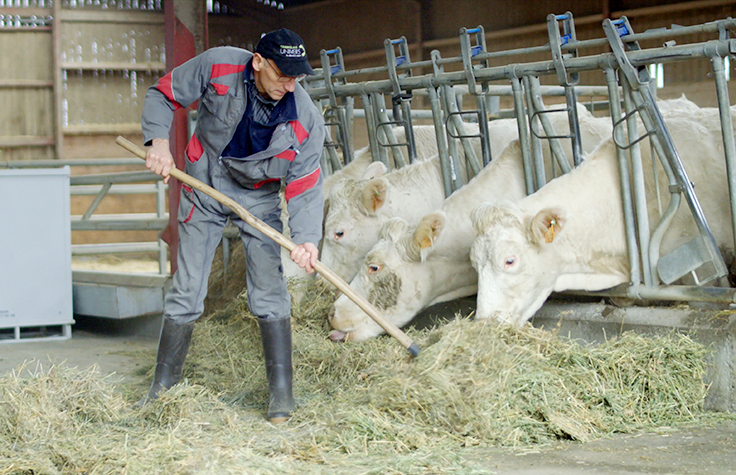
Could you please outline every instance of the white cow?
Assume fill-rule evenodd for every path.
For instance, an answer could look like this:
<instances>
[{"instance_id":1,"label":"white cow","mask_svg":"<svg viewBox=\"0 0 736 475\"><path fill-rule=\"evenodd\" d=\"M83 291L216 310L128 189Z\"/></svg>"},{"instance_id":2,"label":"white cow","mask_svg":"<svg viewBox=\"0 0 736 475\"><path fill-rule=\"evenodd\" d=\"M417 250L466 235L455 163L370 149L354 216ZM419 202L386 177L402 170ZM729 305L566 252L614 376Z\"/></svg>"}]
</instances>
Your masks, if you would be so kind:
<instances>
[{"instance_id":1,"label":"white cow","mask_svg":"<svg viewBox=\"0 0 736 475\"><path fill-rule=\"evenodd\" d=\"M476 293L477 276L470 263L468 253L475 236L469 217L470 210L484 201L495 199L521 199L525 194L525 182L519 142L515 141L467 184L446 199L441 209L423 217L415 230L411 230L402 218L393 218L386 223L382 231L382 238L369 252L351 287L378 307L385 318L398 326L404 325L414 317L417 312L428 305ZM336 340L361 341L381 334L384 330L343 294L335 303L335 311L329 321L336 330L330 337Z\"/></svg>"},{"instance_id":2,"label":"white cow","mask_svg":"<svg viewBox=\"0 0 736 475\"><path fill-rule=\"evenodd\" d=\"M422 180L403 181L400 193L397 188L384 185L374 186L382 181L376 177L372 181L346 182L334 188L326 199L330 203L325 218L325 231L322 246L321 261L348 282L356 275L363 257L378 240L381 225L393 217L401 217L412 223L425 213L438 208L441 204L434 201L437 197L429 195L430 188L441 187L441 175L437 175L438 183L431 184ZM578 109L583 146L588 151L611 133L610 119L594 117L580 104ZM493 151L503 150L510 142L518 137L518 129L515 119L503 119L489 122L489 137ZM547 115L558 134L568 134L569 128L566 112L555 112ZM371 193L381 193L374 202L381 203L391 202L391 206L373 207L374 201L363 199ZM481 156L479 139L472 139L477 156ZM477 124L467 124L468 133L477 132ZM562 146L571 156L569 141L565 140ZM545 147L546 160L549 161L548 152ZM409 187L419 187L411 191ZM408 180L408 175L401 179Z\"/></svg>"},{"instance_id":3,"label":"white cow","mask_svg":"<svg viewBox=\"0 0 736 475\"><path fill-rule=\"evenodd\" d=\"M378 240L378 232L383 222L393 216L399 215L414 222L427 213L441 206L445 198L439 159L436 155L432 159L409 165L397 170L365 180L347 180L335 185L331 191L327 217L325 221L325 236L322 243L321 262L348 282L354 275L357 264L370 246ZM335 216L342 216L350 219L340 219L340 225L335 225Z\"/></svg>"},{"instance_id":4,"label":"white cow","mask_svg":"<svg viewBox=\"0 0 736 475\"><path fill-rule=\"evenodd\" d=\"M323 183L324 196L328 196L330 191L334 185L347 179L351 179L355 180L363 178L366 174L366 170L374 163L377 165L383 164L372 155L370 147L366 146L354 152L354 159L342 168L325 177ZM416 151L417 157L417 161L422 161L437 155L438 151L434 126L428 125L419 125L413 127ZM397 143L407 143L404 127L394 127L392 131L396 139ZM402 152L406 160L408 160L406 147L401 147ZM387 151L389 158L392 153L389 147Z\"/></svg>"},{"instance_id":5,"label":"white cow","mask_svg":"<svg viewBox=\"0 0 736 475\"><path fill-rule=\"evenodd\" d=\"M594 291L609 288L629 281L629 264L624 229L618 167L614 143L608 141L582 163L576 170L551 182L536 193L515 204L481 206L472 215L479 236L472 248L471 259L479 274L478 299L476 318L492 318L519 326L531 318L553 291L576 290ZM697 110L672 109L663 114L667 125L717 242L731 254L733 250L728 190L718 110L713 108ZM695 235L695 225L689 216L687 205L683 202L662 243L661 254L666 253L687 241ZM659 221L654 194L654 181L650 176L646 179L651 228ZM648 140L641 146L645 171L652 169ZM667 191L663 171L659 168L660 192Z\"/></svg>"}]
</instances>

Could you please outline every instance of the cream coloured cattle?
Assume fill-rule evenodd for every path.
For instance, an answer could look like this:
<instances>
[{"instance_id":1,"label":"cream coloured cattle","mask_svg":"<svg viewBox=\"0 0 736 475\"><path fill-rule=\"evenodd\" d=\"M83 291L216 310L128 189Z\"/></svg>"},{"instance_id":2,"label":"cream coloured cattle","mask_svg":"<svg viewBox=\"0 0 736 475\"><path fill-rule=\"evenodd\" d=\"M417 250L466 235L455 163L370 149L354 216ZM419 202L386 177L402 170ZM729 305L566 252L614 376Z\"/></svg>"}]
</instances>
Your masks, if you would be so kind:
<instances>
[{"instance_id":1,"label":"cream coloured cattle","mask_svg":"<svg viewBox=\"0 0 736 475\"><path fill-rule=\"evenodd\" d=\"M394 186L383 181L398 170L383 177L355 182L346 182L334 188L326 198L328 202L321 256L322 262L348 282L357 274L362 258L378 240L380 226L392 217L401 217L412 223L424 214L438 208L441 204L442 190L438 196L428 194L430 189L442 189L441 175L436 175L437 184L414 178L410 179L410 174L402 175L401 185ZM593 117L583 106L579 105L580 126L584 150L589 150L610 134L611 127L609 119ZM489 122L489 134L492 150L502 150L519 135L516 121L511 118ZM569 129L567 114L563 112L554 112L547 115L558 134L567 134ZM480 144L478 139L472 139L476 152L480 156ZM477 124L468 124L469 133L477 131ZM569 141L563 141L563 147L570 156ZM374 200L365 200L372 194L378 197ZM390 206L383 205L390 202Z\"/></svg>"},{"instance_id":2,"label":"cream coloured cattle","mask_svg":"<svg viewBox=\"0 0 736 475\"><path fill-rule=\"evenodd\" d=\"M325 177L323 183L323 189L326 197L334 185L347 179L359 180L365 177L367 172L370 178L371 172L366 170L374 163L378 165L383 163L373 157L370 147L366 146L354 152L354 158L342 168ZM438 151L434 126L426 125L419 125L413 127L417 161L423 161L436 155ZM407 142L404 127L396 127L391 130L398 144ZM400 147L406 159L407 156L405 147ZM390 148L387 154L391 155Z\"/></svg>"},{"instance_id":3,"label":"cream coloured cattle","mask_svg":"<svg viewBox=\"0 0 736 475\"><path fill-rule=\"evenodd\" d=\"M477 276L469 261L468 252L475 236L469 217L470 210L487 199L521 199L525 194L524 174L519 143L515 141L466 185L445 200L441 209L424 216L414 231L400 218L393 218L384 225L381 239L368 253L361 268L351 284L352 289L363 295L380 310L385 318L400 327L412 319L419 310L431 304L475 293ZM346 296L342 295L337 299L330 323L336 329L330 336L336 340L361 341L381 334L383 330Z\"/></svg>"},{"instance_id":4,"label":"cream coloured cattle","mask_svg":"<svg viewBox=\"0 0 736 475\"><path fill-rule=\"evenodd\" d=\"M444 199L444 193L439 158L436 156L431 159L409 165L395 171L366 180L346 180L334 186L330 194L330 203L325 221L325 235L322 243L321 262L346 281L352 279L358 262L370 246L378 240L378 232L382 223L393 216L399 215L414 222L425 214L441 206ZM339 224L335 224L337 220L334 216L340 216Z\"/></svg>"},{"instance_id":5,"label":"cream coloured cattle","mask_svg":"<svg viewBox=\"0 0 736 475\"><path fill-rule=\"evenodd\" d=\"M478 296L476 318L490 318L520 326L532 317L553 291L576 290L601 290L629 281L629 263L624 228L618 167L614 142L609 140L593 153L574 171L554 180L538 191L515 204L484 204L473 213L473 221L479 235L472 247L471 259L479 275ZM729 254L733 253L728 190L718 109L682 110L674 108L662 114L718 244ZM665 254L695 236L695 225L689 215L687 206L683 202L662 242L661 253ZM646 180L651 228L659 221L656 205L654 181L650 173ZM651 170L651 151L646 140L641 147L645 171ZM661 167L659 171L660 192L668 190Z\"/></svg>"}]
</instances>

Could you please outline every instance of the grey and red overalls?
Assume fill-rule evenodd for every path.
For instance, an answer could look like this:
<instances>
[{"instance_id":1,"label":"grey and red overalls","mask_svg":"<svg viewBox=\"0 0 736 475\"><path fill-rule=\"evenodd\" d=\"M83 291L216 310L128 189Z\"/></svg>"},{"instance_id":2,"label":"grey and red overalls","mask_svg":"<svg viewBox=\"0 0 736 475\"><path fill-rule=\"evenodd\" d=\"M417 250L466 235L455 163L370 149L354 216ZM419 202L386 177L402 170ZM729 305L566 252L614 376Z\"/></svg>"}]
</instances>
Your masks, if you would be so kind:
<instances>
[{"instance_id":1,"label":"grey and red overalls","mask_svg":"<svg viewBox=\"0 0 736 475\"><path fill-rule=\"evenodd\" d=\"M208 50L171 71L147 91L142 116L143 141L148 146L154 138L168 138L174 110L188 106L198 100L196 127L186 150L186 172L233 199L255 216L281 232L279 189L283 180L292 240L297 244L310 242L317 246L322 233L323 199L320 161L325 133L323 118L307 93L299 84L277 103L269 123L264 126L251 122L246 80L250 80L252 52L232 47L219 47ZM173 278L173 286L165 298L164 315L179 324L195 321L202 313L212 261L228 218L239 228L246 253L246 280L249 305L253 314L261 318L290 318L291 304L281 264L279 245L245 223L228 208L206 195L183 184L178 212L179 226L178 269Z\"/></svg>"}]
</instances>

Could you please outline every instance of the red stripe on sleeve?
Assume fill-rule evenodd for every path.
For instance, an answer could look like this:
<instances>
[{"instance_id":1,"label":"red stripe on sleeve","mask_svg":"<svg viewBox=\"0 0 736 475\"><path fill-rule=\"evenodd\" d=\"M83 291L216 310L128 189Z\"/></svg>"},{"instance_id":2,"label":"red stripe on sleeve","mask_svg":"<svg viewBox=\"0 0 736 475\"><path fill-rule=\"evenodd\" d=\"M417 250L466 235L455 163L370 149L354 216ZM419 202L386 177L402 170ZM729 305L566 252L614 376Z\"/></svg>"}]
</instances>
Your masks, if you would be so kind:
<instances>
[{"instance_id":1,"label":"red stripe on sleeve","mask_svg":"<svg viewBox=\"0 0 736 475\"><path fill-rule=\"evenodd\" d=\"M238 73L244 71L246 65L220 63L212 65L211 74L212 79L226 75Z\"/></svg>"},{"instance_id":2,"label":"red stripe on sleeve","mask_svg":"<svg viewBox=\"0 0 736 475\"><path fill-rule=\"evenodd\" d=\"M319 167L315 171L288 184L285 189L285 199L288 203L290 199L314 187L318 181L321 171Z\"/></svg>"},{"instance_id":3,"label":"red stripe on sleeve","mask_svg":"<svg viewBox=\"0 0 736 475\"><path fill-rule=\"evenodd\" d=\"M287 150L283 152L276 155L275 154L275 158L285 159L286 160L290 161L294 161L296 154L296 152L292 150Z\"/></svg>"},{"instance_id":4,"label":"red stripe on sleeve","mask_svg":"<svg viewBox=\"0 0 736 475\"><path fill-rule=\"evenodd\" d=\"M300 145L307 139L309 135L306 130L298 120L290 121L290 123L295 133L296 137Z\"/></svg>"},{"instance_id":5,"label":"red stripe on sleeve","mask_svg":"<svg viewBox=\"0 0 736 475\"><path fill-rule=\"evenodd\" d=\"M171 84L172 80L172 73L170 72L158 80L156 88L165 95L170 102L174 104L176 110L181 109L182 105L175 100Z\"/></svg>"},{"instance_id":6,"label":"red stripe on sleeve","mask_svg":"<svg viewBox=\"0 0 736 475\"><path fill-rule=\"evenodd\" d=\"M203 147L197 137L193 135L186 148L186 155L191 163L196 163L201 157L203 153Z\"/></svg>"}]
</instances>

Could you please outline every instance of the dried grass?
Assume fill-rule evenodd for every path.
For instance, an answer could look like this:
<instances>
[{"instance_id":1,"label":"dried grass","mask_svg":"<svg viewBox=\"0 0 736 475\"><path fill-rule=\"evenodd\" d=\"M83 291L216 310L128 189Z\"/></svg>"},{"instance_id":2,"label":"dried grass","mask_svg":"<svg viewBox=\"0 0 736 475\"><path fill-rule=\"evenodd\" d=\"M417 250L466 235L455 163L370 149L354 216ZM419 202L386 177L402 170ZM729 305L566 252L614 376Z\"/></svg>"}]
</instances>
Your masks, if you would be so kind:
<instances>
[{"instance_id":1,"label":"dried grass","mask_svg":"<svg viewBox=\"0 0 736 475\"><path fill-rule=\"evenodd\" d=\"M31 370L26 365L0 379L0 475L26 473L268 473L457 473L466 467L458 451L475 446L529 447L564 440L587 441L620 432L697 420L703 416L705 349L686 336L675 333L661 337L647 337L629 333L598 346L584 346L531 326L520 330L461 318L434 329L409 332L424 350L412 361L403 347L387 336L359 344L336 344L328 340L325 314L333 298L331 292L313 285L304 304L293 308L295 395L301 406L289 423L276 427L263 420L267 391L256 321L247 311L243 295L198 322L185 369L185 380L153 403L140 409L132 409L133 393L127 399L111 380L93 368L85 370L60 366Z\"/></svg>"}]
</instances>

